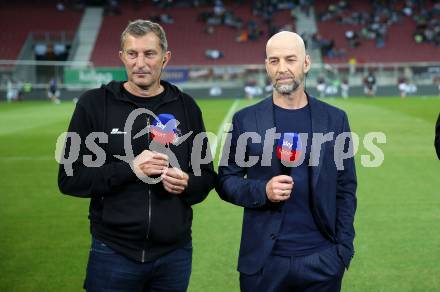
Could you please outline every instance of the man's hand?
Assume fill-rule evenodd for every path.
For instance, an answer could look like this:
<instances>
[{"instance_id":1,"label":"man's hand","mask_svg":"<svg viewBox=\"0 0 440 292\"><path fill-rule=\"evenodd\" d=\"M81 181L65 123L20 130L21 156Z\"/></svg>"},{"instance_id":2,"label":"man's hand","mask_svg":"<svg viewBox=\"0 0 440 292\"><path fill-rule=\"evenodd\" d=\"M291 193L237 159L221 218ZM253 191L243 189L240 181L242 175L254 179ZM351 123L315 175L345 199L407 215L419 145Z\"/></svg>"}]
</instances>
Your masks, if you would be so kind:
<instances>
[{"instance_id":1,"label":"man's hand","mask_svg":"<svg viewBox=\"0 0 440 292\"><path fill-rule=\"evenodd\" d=\"M145 150L136 157L133 162L134 171L137 177L140 178L148 176L149 177L155 176L159 176L167 170L169 164L168 160L168 156L164 154L148 150Z\"/></svg>"},{"instance_id":2,"label":"man's hand","mask_svg":"<svg viewBox=\"0 0 440 292\"><path fill-rule=\"evenodd\" d=\"M189 178L188 174L177 168L168 168L166 172L162 175L162 182L166 191L173 194L181 194L186 188L188 186L188 182Z\"/></svg>"},{"instance_id":3,"label":"man's hand","mask_svg":"<svg viewBox=\"0 0 440 292\"><path fill-rule=\"evenodd\" d=\"M284 201L290 198L290 195L292 191L294 183L292 177L290 176L284 175L280 175L272 178L266 185L266 194L268 198L271 202L279 202Z\"/></svg>"}]
</instances>

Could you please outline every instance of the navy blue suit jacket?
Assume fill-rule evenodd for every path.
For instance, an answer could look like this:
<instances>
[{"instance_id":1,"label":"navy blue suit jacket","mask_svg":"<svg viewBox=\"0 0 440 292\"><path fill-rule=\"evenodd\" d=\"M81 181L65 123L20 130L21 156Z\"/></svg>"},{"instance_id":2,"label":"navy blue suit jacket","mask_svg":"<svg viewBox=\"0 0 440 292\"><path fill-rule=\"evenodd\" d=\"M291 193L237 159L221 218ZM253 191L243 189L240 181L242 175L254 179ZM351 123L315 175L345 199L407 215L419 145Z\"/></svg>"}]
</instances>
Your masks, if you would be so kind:
<instances>
[{"instance_id":1,"label":"navy blue suit jacket","mask_svg":"<svg viewBox=\"0 0 440 292\"><path fill-rule=\"evenodd\" d=\"M267 198L265 188L268 181L273 177L281 174L281 163L275 152L276 143L270 143L273 148L270 166L261 166L261 158L266 130L274 127L273 104L271 97L255 105L246 108L236 113L233 118L231 146L228 158L228 165L219 167L219 179L217 187L217 192L222 199L231 203L244 207L244 212L238 269L241 273L250 274L258 272L263 266L266 259L271 253L276 237L280 230L282 220L281 203L272 203ZM344 170L338 170L334 161L334 151L335 139L323 144L321 148L319 157L312 155L318 165L309 167L312 204L312 213L319 229L328 240L337 245L338 253L347 268L354 253L353 241L355 234L353 223L356 207L356 190L357 184L354 160L353 158L343 160ZM334 132L334 139L339 133L350 132L347 116L343 111L318 100L308 96L311 113L312 133L324 133ZM256 165L249 167L240 167L235 161L237 139L243 132L257 132L261 137L261 143L252 143L248 141L245 151L247 155L260 156L260 160ZM348 150L348 138L344 148ZM226 146L223 152L225 154Z\"/></svg>"}]
</instances>

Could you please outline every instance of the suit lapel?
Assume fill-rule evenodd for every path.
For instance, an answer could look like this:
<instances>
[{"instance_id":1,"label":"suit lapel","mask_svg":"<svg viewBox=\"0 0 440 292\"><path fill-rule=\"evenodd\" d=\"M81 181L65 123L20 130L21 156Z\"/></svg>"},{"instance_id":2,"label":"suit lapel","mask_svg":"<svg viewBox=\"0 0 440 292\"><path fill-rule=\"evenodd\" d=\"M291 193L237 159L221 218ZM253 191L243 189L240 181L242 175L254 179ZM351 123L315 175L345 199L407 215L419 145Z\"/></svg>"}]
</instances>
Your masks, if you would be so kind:
<instances>
[{"instance_id":1,"label":"suit lapel","mask_svg":"<svg viewBox=\"0 0 440 292\"><path fill-rule=\"evenodd\" d=\"M319 101L312 97L308 96L310 107L311 115L312 135L309 139L309 143L312 143L312 138L315 133L321 133L325 134L328 130L327 126L328 124L328 118L326 112L322 107ZM315 189L318 179L322 165L322 162L324 158L326 143L321 146L319 158L319 162L317 166L311 166L312 182L312 188ZM318 155L311 150L310 156L311 155L310 159L313 161L317 158L312 156Z\"/></svg>"},{"instance_id":2,"label":"suit lapel","mask_svg":"<svg viewBox=\"0 0 440 292\"><path fill-rule=\"evenodd\" d=\"M273 108L272 97L267 97L263 102L259 104L259 106L256 111L256 121L258 133L264 138L264 137L266 130L271 128L275 126Z\"/></svg>"},{"instance_id":3,"label":"suit lapel","mask_svg":"<svg viewBox=\"0 0 440 292\"><path fill-rule=\"evenodd\" d=\"M262 144L264 141L266 130L275 127L274 113L273 106L272 96L265 99L260 105L257 109L255 113L256 115L255 120L256 118L257 129L262 138ZM276 156L276 148L277 144L276 141L273 141L272 157L271 164L271 168L276 176L281 173L281 164L280 160Z\"/></svg>"}]
</instances>

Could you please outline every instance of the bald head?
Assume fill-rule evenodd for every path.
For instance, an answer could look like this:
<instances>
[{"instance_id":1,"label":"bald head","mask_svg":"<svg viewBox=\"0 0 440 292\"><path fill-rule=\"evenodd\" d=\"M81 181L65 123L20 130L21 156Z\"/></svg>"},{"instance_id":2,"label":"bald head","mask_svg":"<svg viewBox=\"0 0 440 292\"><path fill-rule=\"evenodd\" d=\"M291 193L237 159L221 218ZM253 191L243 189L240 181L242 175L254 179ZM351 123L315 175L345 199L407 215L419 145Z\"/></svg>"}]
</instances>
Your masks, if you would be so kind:
<instances>
[{"instance_id":1,"label":"bald head","mask_svg":"<svg viewBox=\"0 0 440 292\"><path fill-rule=\"evenodd\" d=\"M296 33L288 31L283 31L277 33L271 37L268 41L266 45L266 57L268 58L275 53L282 52L286 53L295 54L299 58L304 60L306 53L305 49L305 45L303 39Z\"/></svg>"},{"instance_id":2,"label":"bald head","mask_svg":"<svg viewBox=\"0 0 440 292\"><path fill-rule=\"evenodd\" d=\"M276 93L276 94L289 95L298 92L302 92L304 89L304 83L305 75L310 69L311 62L309 57L306 53L303 39L297 34L292 32L284 31L272 36L268 41L266 47L266 70L271 80Z\"/></svg>"}]
</instances>

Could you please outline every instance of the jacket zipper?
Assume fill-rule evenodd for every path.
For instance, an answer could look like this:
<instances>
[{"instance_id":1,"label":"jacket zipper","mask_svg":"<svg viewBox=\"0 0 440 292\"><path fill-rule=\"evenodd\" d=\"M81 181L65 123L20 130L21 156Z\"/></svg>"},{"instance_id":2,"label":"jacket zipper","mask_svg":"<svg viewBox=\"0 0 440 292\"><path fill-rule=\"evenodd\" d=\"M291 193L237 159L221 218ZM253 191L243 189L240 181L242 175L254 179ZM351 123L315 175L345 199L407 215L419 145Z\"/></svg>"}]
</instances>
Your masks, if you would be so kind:
<instances>
[{"instance_id":1,"label":"jacket zipper","mask_svg":"<svg viewBox=\"0 0 440 292\"><path fill-rule=\"evenodd\" d=\"M151 204L151 190L152 189L148 188L147 197L148 197L147 218L148 218L147 222L146 237L146 245L148 242L149 237L151 222L151 211L152 213ZM145 245L143 250L142 253L142 263L145 262L145 258L146 250ZM147 126L149 129L150 125L150 119L147 115ZM149 145L150 139L149 133L148 132L147 137L147 142Z\"/></svg>"},{"instance_id":2,"label":"jacket zipper","mask_svg":"<svg viewBox=\"0 0 440 292\"><path fill-rule=\"evenodd\" d=\"M151 222L151 190L148 190L148 210L147 208L148 216L147 226L146 239L146 243L148 242L150 230ZM144 250L142 252L142 263L146 262L145 261L146 248L144 246Z\"/></svg>"},{"instance_id":3,"label":"jacket zipper","mask_svg":"<svg viewBox=\"0 0 440 292\"><path fill-rule=\"evenodd\" d=\"M152 212L151 199L151 190L149 187L147 195L148 197L148 205L147 212L148 218L146 234L146 244L147 244L149 237L150 230L151 224L151 216ZM145 262L146 248L145 246L144 249L142 251L142 257L141 262L143 263ZM166 103L171 102L172 101L169 101L158 105L153 109L156 110L161 106ZM150 118L147 114L147 127L150 127ZM150 136L148 133L147 138L147 142L149 146L150 143Z\"/></svg>"}]
</instances>

